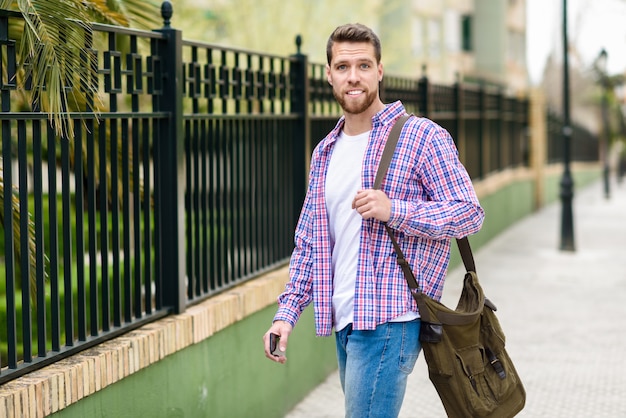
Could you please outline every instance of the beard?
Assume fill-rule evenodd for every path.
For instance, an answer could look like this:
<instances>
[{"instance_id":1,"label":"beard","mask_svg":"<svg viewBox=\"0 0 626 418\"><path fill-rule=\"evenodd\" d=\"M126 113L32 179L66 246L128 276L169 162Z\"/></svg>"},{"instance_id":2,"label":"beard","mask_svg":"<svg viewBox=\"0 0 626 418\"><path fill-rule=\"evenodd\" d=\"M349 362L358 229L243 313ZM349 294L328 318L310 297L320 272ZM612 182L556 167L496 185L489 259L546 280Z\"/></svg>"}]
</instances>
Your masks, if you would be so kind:
<instances>
[{"instance_id":1,"label":"beard","mask_svg":"<svg viewBox=\"0 0 626 418\"><path fill-rule=\"evenodd\" d=\"M373 91L366 91L365 96L359 100L346 100L345 95L336 91L333 87L333 94L335 98L343 110L347 114L359 114L365 112L372 104L376 100L377 92Z\"/></svg>"}]
</instances>

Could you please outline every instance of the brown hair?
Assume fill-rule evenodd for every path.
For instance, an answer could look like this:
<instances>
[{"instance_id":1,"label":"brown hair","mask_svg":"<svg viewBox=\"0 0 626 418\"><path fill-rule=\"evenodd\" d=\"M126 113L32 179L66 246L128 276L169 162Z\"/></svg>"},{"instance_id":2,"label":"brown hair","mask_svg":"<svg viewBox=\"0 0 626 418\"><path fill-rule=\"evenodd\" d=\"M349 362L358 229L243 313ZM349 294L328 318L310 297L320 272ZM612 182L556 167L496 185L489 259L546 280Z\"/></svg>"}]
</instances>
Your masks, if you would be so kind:
<instances>
[{"instance_id":1,"label":"brown hair","mask_svg":"<svg viewBox=\"0 0 626 418\"><path fill-rule=\"evenodd\" d=\"M374 48L377 63L380 63L381 57L381 44L380 40L373 30L362 24L356 23L354 24L346 24L338 27L333 31L328 40L326 49L327 61L330 65L332 58L332 48L335 42L366 42L371 44Z\"/></svg>"}]
</instances>

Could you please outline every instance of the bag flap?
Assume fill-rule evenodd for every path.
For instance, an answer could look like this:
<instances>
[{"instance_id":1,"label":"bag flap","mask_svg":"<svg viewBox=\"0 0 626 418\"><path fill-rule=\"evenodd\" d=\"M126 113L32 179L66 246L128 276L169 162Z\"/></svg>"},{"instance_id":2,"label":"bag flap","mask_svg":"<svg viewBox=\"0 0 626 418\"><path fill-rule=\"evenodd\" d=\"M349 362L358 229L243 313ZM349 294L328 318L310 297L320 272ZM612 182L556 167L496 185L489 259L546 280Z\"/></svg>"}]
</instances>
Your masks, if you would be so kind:
<instances>
[{"instance_id":1,"label":"bag flap","mask_svg":"<svg viewBox=\"0 0 626 418\"><path fill-rule=\"evenodd\" d=\"M455 310L450 309L440 302L433 299L422 293L415 293L414 297L417 303L423 321L434 323L440 323L446 325L467 325L478 321L484 305L484 295L475 272L467 272L464 279L464 286L459 301Z\"/></svg>"},{"instance_id":2,"label":"bag flap","mask_svg":"<svg viewBox=\"0 0 626 418\"><path fill-rule=\"evenodd\" d=\"M468 377L472 377L479 374L484 372L484 366L483 355L481 349L477 346L472 346L457 351L456 355L460 362L462 368L464 372Z\"/></svg>"}]
</instances>

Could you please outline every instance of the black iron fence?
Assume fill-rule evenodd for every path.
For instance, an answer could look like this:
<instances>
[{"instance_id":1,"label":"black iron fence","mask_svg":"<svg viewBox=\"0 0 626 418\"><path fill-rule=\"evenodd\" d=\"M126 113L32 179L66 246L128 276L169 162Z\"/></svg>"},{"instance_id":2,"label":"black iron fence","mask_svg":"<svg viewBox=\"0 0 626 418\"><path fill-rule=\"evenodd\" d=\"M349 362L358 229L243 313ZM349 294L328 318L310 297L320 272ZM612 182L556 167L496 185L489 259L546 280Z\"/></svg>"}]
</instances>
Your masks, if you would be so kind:
<instances>
[{"instance_id":1,"label":"black iron fence","mask_svg":"<svg viewBox=\"0 0 626 418\"><path fill-rule=\"evenodd\" d=\"M91 58L76 53L76 68L89 58L97 67L98 78L87 92L88 103L102 102L96 113L89 106L68 110L74 129L74 137L58 136L33 102L28 83L18 86L15 81L23 76L17 39L9 34L10 24L22 15L0 10L0 41L3 67L0 85L1 163L0 170L0 278L0 383L50 363L166 315L177 312L287 261L292 249L292 235L306 187L307 156L313 146L332 128L341 112L334 99L322 65L312 64L300 53L284 57L184 40L181 32L169 27L170 12L164 7L164 28L152 32L94 24L91 31L77 24ZM417 80L386 76L381 89L384 101L402 100L410 112L431 117L452 132L471 177L478 179L493 171L526 164L528 104L484 87L431 85L426 78Z\"/></svg>"},{"instance_id":2,"label":"black iron fence","mask_svg":"<svg viewBox=\"0 0 626 418\"><path fill-rule=\"evenodd\" d=\"M571 161L592 162L597 162L600 158L600 145L598 137L585 128L574 122L571 127L572 131L570 139ZM563 161L564 152L563 143L563 122L560 115L552 111L547 111L547 157L548 163L558 163Z\"/></svg>"},{"instance_id":3,"label":"black iron fence","mask_svg":"<svg viewBox=\"0 0 626 418\"><path fill-rule=\"evenodd\" d=\"M184 177L180 181L184 186L184 244L179 246L185 257L181 262L186 281L177 310L182 310L187 303L205 298L284 262L292 250L289 235L295 224L295 201L301 201L304 191L304 159L302 106L295 99L303 100L302 92L305 68L301 57L281 57L194 42L182 41L183 116L184 159L179 166L184 169Z\"/></svg>"}]
</instances>

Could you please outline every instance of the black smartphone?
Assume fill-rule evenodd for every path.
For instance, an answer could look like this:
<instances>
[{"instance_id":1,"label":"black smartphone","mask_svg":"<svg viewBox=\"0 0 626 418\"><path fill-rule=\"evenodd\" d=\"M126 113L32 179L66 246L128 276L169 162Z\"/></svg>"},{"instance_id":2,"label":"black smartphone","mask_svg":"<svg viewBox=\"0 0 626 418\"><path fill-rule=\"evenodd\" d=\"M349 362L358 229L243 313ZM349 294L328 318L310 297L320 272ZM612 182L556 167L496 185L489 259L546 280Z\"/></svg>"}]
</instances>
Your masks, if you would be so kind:
<instances>
[{"instance_id":1,"label":"black smartphone","mask_svg":"<svg viewBox=\"0 0 626 418\"><path fill-rule=\"evenodd\" d=\"M270 334L270 351L273 355L278 357L283 356L284 356L284 352L279 349L278 345L278 341L279 343L280 338L277 334L271 333Z\"/></svg>"}]
</instances>

